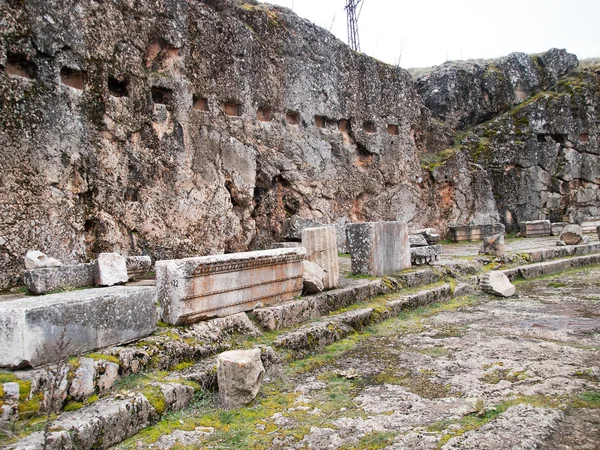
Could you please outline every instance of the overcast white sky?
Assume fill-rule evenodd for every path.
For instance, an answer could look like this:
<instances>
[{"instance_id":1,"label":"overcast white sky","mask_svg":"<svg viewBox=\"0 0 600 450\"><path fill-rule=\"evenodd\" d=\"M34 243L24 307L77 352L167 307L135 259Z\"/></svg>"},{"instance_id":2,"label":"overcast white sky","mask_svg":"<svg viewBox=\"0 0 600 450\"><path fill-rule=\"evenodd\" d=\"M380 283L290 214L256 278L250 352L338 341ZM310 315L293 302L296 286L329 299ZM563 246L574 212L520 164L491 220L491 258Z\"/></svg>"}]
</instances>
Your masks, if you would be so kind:
<instances>
[{"instance_id":1,"label":"overcast white sky","mask_svg":"<svg viewBox=\"0 0 600 450\"><path fill-rule=\"evenodd\" d=\"M364 0L359 26L361 49L364 53L391 64L396 64L402 53L400 65L405 68L430 66L440 64L447 60L477 58L493 58L517 51L528 53L538 53L553 47L564 48L581 58L600 57L600 0L504 0L498 1L476 0ZM343 41L347 43L345 0L270 0L266 2L292 8L299 15L332 32Z\"/></svg>"}]
</instances>

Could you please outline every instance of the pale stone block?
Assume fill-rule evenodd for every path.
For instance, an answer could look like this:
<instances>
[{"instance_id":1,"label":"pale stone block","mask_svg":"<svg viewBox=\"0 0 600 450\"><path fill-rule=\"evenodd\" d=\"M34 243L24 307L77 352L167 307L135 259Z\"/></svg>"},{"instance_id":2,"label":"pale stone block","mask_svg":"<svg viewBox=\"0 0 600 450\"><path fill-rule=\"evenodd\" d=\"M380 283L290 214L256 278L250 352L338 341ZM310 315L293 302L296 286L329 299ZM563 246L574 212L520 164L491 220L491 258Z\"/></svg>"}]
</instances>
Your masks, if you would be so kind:
<instances>
[{"instance_id":1,"label":"pale stone block","mask_svg":"<svg viewBox=\"0 0 600 450\"><path fill-rule=\"evenodd\" d=\"M108 346L121 344L142 338L152 333L157 327L156 306L156 290L152 287L122 287L99 288L47 295L42 297L24 297L0 302L0 367L14 368L41 365L54 362L67 356L88 352Z\"/></svg>"},{"instance_id":2,"label":"pale stone block","mask_svg":"<svg viewBox=\"0 0 600 450\"><path fill-rule=\"evenodd\" d=\"M312 294L320 292L324 290L324 285L323 280L325 279L326 275L325 271L317 264L307 260L303 260L303 294Z\"/></svg>"},{"instance_id":3,"label":"pale stone block","mask_svg":"<svg viewBox=\"0 0 600 450\"><path fill-rule=\"evenodd\" d=\"M302 231L302 245L306 250L306 259L320 266L325 271L325 277L323 280L324 290L332 289L337 287L339 283L339 269L336 226L325 226L327 227L307 228Z\"/></svg>"},{"instance_id":4,"label":"pale stone block","mask_svg":"<svg viewBox=\"0 0 600 450\"><path fill-rule=\"evenodd\" d=\"M549 220L538 220L534 221L524 221L519 223L521 237L527 238L538 237L543 237L551 235L551 224Z\"/></svg>"},{"instance_id":5,"label":"pale stone block","mask_svg":"<svg viewBox=\"0 0 600 450\"><path fill-rule=\"evenodd\" d=\"M414 234L422 234L423 236L426 240L429 245L434 245L438 243L441 239L441 235L440 234L436 229L432 228L423 228L425 229L421 229L414 231Z\"/></svg>"},{"instance_id":6,"label":"pale stone block","mask_svg":"<svg viewBox=\"0 0 600 450\"><path fill-rule=\"evenodd\" d=\"M301 294L302 290L303 261L306 253L303 247L291 249L280 249L160 261L156 262L156 283L163 312L162 317L165 322L172 324L192 323L197 321L214 317L220 317L251 310L260 305L274 304L288 300Z\"/></svg>"},{"instance_id":7,"label":"pale stone block","mask_svg":"<svg viewBox=\"0 0 600 450\"><path fill-rule=\"evenodd\" d=\"M225 352L220 354L217 359L217 375L219 395L221 402L225 408L234 408L248 404L253 401L260 389L265 371L262 362L260 349L253 349L249 350L237 350Z\"/></svg>"},{"instance_id":8,"label":"pale stone block","mask_svg":"<svg viewBox=\"0 0 600 450\"><path fill-rule=\"evenodd\" d=\"M62 263L56 259L49 257L43 253L35 250L31 250L26 253L24 260L25 267L28 269L36 269L50 267L54 267L62 265Z\"/></svg>"},{"instance_id":9,"label":"pale stone block","mask_svg":"<svg viewBox=\"0 0 600 450\"><path fill-rule=\"evenodd\" d=\"M98 257L96 263L96 284L100 286L110 286L121 283L126 283L129 279L127 272L126 258L116 253L101 253Z\"/></svg>"},{"instance_id":10,"label":"pale stone block","mask_svg":"<svg viewBox=\"0 0 600 450\"><path fill-rule=\"evenodd\" d=\"M392 274L411 267L411 257L407 224L400 222L368 222L370 223L347 224L347 242L351 255L352 273L378 276Z\"/></svg>"},{"instance_id":11,"label":"pale stone block","mask_svg":"<svg viewBox=\"0 0 600 450\"><path fill-rule=\"evenodd\" d=\"M150 256L143 255L145 256L126 256L126 267L129 280L135 280L140 278L150 271L152 263Z\"/></svg>"},{"instance_id":12,"label":"pale stone block","mask_svg":"<svg viewBox=\"0 0 600 450\"><path fill-rule=\"evenodd\" d=\"M277 242L272 244L271 245L271 249L290 248L296 248L301 246L301 242Z\"/></svg>"},{"instance_id":13,"label":"pale stone block","mask_svg":"<svg viewBox=\"0 0 600 450\"><path fill-rule=\"evenodd\" d=\"M24 283L30 293L38 295L45 294L50 291L62 288L71 288L90 287L95 284L95 263L84 263L86 264L63 265L56 267L52 267L29 270L25 271L23 278Z\"/></svg>"},{"instance_id":14,"label":"pale stone block","mask_svg":"<svg viewBox=\"0 0 600 450\"><path fill-rule=\"evenodd\" d=\"M508 297L512 296L515 292L516 288L510 281L506 275L500 271L491 271L481 276L480 286L484 292L497 296Z\"/></svg>"}]
</instances>

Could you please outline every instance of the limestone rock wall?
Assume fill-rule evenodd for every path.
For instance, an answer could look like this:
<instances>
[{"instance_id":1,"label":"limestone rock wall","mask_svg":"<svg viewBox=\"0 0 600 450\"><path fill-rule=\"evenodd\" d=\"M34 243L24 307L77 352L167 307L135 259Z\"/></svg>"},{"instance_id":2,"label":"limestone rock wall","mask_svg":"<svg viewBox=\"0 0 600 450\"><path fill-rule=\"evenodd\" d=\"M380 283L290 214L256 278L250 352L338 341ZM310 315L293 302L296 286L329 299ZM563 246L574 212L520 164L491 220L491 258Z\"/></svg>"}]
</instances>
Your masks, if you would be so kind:
<instances>
[{"instance_id":1,"label":"limestone rock wall","mask_svg":"<svg viewBox=\"0 0 600 450\"><path fill-rule=\"evenodd\" d=\"M233 1L131 0L112 2L53 0L10 0L0 3L0 157L2 161L0 187L0 288L18 283L22 268L22 255L29 249L37 249L66 262L84 261L105 250L129 254L148 254L159 259L261 248L278 236L282 220L293 213L325 223L372 220L405 220L416 227L458 220L474 221L498 217L489 183L481 169L457 155L437 178L423 168L418 153L437 153L451 143L451 129L431 120L408 72L353 52L327 32L281 8Z\"/></svg>"}]
</instances>

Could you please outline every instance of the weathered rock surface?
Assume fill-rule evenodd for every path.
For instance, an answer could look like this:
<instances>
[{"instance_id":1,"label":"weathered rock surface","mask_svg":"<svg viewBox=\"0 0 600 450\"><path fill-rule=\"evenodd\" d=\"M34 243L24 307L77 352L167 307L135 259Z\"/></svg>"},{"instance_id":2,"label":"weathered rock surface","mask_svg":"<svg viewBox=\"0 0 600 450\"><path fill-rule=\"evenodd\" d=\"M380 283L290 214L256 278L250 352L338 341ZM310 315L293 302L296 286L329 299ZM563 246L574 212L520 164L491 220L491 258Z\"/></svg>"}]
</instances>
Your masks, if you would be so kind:
<instances>
[{"instance_id":1,"label":"weathered rock surface","mask_svg":"<svg viewBox=\"0 0 600 450\"><path fill-rule=\"evenodd\" d=\"M261 359L261 353L260 349L254 349L250 350L237 350L225 352L219 355L217 359L217 372L220 401L225 408L234 408L249 404L256 396L260 389L265 371Z\"/></svg>"},{"instance_id":2,"label":"weathered rock surface","mask_svg":"<svg viewBox=\"0 0 600 450\"><path fill-rule=\"evenodd\" d=\"M0 289L20 282L23 255L28 248L39 248L67 263L81 262L102 252L149 255L156 260L265 248L280 236L283 219L295 215L325 224L403 219L416 228L431 224L442 228L447 221L467 222L478 217L498 216L486 173L459 154L432 172L421 168L419 153L435 154L451 145L452 135L442 124L432 122L408 72L354 52L321 28L297 17L290 9L230 1L190 2L183 0L142 1L135 5L83 0L75 8L65 3L30 0L0 3L3 24L0 39L0 95L4 100L0 122L0 155L3 161L0 182Z\"/></svg>"},{"instance_id":3,"label":"weathered rock surface","mask_svg":"<svg viewBox=\"0 0 600 450\"><path fill-rule=\"evenodd\" d=\"M578 57L563 50L552 49L547 52L532 56L521 53L512 53L505 57L494 60L456 61L447 62L435 68L417 79L417 87L427 106L436 117L455 128L463 129L483 122L511 107L523 102L540 90L549 89L559 78L578 66Z\"/></svg>"},{"instance_id":4,"label":"weathered rock surface","mask_svg":"<svg viewBox=\"0 0 600 450\"><path fill-rule=\"evenodd\" d=\"M490 271L482 276L480 282L481 287L484 292L498 296L505 297L510 297L516 292L516 288L502 271Z\"/></svg>"}]
</instances>

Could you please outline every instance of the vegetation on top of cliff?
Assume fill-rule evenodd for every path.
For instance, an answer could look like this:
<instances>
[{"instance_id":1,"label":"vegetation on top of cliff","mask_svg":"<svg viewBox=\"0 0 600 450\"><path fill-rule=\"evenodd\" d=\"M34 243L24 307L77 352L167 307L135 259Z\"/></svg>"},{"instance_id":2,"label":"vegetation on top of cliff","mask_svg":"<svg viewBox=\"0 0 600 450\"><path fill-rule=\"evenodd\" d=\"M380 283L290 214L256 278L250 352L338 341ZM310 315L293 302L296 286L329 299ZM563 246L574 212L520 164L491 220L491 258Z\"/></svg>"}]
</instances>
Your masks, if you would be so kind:
<instances>
[{"instance_id":1,"label":"vegetation on top of cliff","mask_svg":"<svg viewBox=\"0 0 600 450\"><path fill-rule=\"evenodd\" d=\"M455 156L460 149L453 147L444 150L438 153L421 153L419 157L421 168L431 173L434 170L444 164Z\"/></svg>"}]
</instances>

